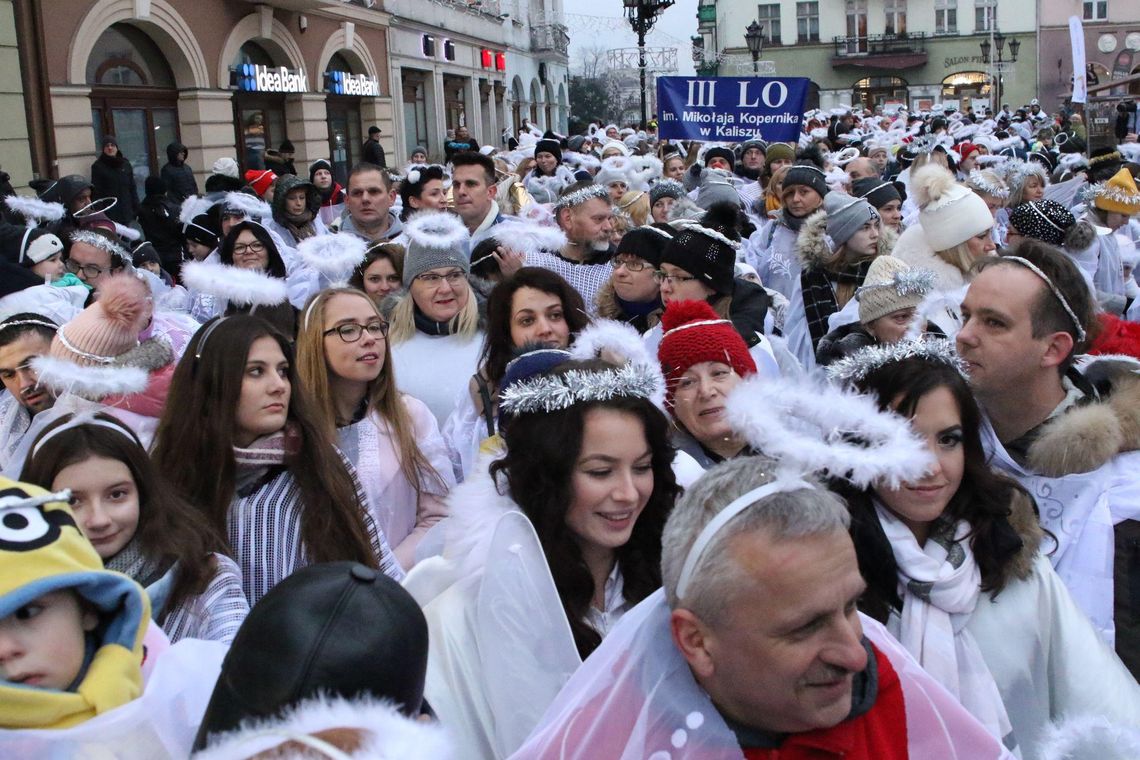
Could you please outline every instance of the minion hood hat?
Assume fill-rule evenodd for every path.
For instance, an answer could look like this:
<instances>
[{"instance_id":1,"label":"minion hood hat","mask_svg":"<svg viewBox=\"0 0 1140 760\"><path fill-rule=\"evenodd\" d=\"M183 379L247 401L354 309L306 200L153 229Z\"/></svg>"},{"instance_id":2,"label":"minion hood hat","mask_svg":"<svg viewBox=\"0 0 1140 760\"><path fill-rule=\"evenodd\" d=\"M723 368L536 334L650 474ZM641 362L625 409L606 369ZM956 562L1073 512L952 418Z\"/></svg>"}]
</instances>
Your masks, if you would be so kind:
<instances>
[{"instance_id":1,"label":"minion hood hat","mask_svg":"<svg viewBox=\"0 0 1140 760\"><path fill-rule=\"evenodd\" d=\"M0 680L0 729L66 728L75 725L136 699L142 692L143 639L150 615L150 603L142 587L123 574L104 570L100 557L81 532L67 504L68 492L52 494L39 487L0 477L0 621L46 594L68 588L99 613L99 625L87 635L88 651L78 685L68 692Z\"/></svg>"}]
</instances>

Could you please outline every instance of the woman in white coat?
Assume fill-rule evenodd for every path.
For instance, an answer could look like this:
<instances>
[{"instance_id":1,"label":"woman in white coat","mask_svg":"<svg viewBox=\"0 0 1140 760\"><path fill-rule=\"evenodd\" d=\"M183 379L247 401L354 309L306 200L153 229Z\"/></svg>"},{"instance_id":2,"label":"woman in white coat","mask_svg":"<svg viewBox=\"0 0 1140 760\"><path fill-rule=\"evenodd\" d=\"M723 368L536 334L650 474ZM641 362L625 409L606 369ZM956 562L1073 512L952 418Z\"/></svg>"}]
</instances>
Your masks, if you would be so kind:
<instances>
[{"instance_id":1,"label":"woman in white coat","mask_svg":"<svg viewBox=\"0 0 1140 760\"><path fill-rule=\"evenodd\" d=\"M370 511L392 546L397 559L405 570L414 565L416 548L426 532L447 513L443 500L455 482L447 449L433 415L422 401L398 391L387 334L389 328L374 301L361 291L349 288L321 290L303 312L297 343L298 373L301 382L317 400L319 421L331 435L336 429L339 448L355 466L366 494Z\"/></svg>"},{"instance_id":2,"label":"woman in white coat","mask_svg":"<svg viewBox=\"0 0 1140 760\"><path fill-rule=\"evenodd\" d=\"M861 610L885 623L906 648L1009 748L1019 747L1023 758L1040 758L1040 744L1048 724L1076 714L1098 716L1123 725L1140 726L1140 687L1076 605L1043 552L1049 552L1051 537L1041 529L1032 499L1018 484L988 468L980 439L980 412L961 373L960 361L947 341L932 340L869 348L840 363L835 375L878 399L879 406L907 416L937 462L925 478L893 489L879 484L864 492L845 493L852 515L852 531L861 571L869 587L860 601Z\"/></svg>"}]
</instances>

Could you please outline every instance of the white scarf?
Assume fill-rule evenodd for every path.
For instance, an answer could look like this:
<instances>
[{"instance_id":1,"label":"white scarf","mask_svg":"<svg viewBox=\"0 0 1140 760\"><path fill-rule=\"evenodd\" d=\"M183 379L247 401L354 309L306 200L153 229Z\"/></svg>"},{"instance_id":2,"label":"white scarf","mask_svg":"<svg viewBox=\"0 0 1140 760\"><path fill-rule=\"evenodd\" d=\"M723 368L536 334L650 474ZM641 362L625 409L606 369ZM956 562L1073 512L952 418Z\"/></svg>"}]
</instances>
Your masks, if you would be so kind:
<instances>
[{"instance_id":1,"label":"white scarf","mask_svg":"<svg viewBox=\"0 0 1140 760\"><path fill-rule=\"evenodd\" d=\"M936 526L921 548L910 528L877 501L876 510L898 566L899 593L903 600L901 616L891 616L887 627L926 671L950 691L990 732L1012 749L1015 745L1008 716L996 684L967 625L980 596L981 575L968 539L971 527L965 520L953 525Z\"/></svg>"}]
</instances>

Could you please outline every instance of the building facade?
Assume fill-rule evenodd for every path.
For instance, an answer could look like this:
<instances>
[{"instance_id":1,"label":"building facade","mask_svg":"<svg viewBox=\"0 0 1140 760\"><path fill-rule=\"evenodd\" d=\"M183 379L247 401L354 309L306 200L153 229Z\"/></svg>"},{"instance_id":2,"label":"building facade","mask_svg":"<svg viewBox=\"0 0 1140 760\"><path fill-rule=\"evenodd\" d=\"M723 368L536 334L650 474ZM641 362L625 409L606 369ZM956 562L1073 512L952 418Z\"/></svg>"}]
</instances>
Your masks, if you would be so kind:
<instances>
[{"instance_id":1,"label":"building facade","mask_svg":"<svg viewBox=\"0 0 1140 760\"><path fill-rule=\"evenodd\" d=\"M764 41L760 59L771 63L777 76L805 76L812 80L808 107L903 105L917 110L939 102L977 108L995 101L1000 78L1001 102L1020 105L1036 95L1037 59L1036 0L784 0L760 4L739 0L699 0L697 46L705 49L698 71L742 76L752 72L752 61L743 33L752 20L762 24ZM1006 38L1002 64L984 62L980 44L1000 33ZM1009 42L1016 40L1017 61L1012 63Z\"/></svg>"},{"instance_id":2,"label":"building facade","mask_svg":"<svg viewBox=\"0 0 1140 760\"><path fill-rule=\"evenodd\" d=\"M1133 0L1052 0L1042 4L1040 31L1042 54L1037 62L1042 105L1050 110L1056 109L1071 94L1072 70L1072 49L1068 18L1075 16L1082 19L1084 37L1087 81L1091 84L1099 84L1140 74L1140 3ZM1112 90L1114 96L1140 96L1140 83L1130 82Z\"/></svg>"},{"instance_id":3,"label":"building facade","mask_svg":"<svg viewBox=\"0 0 1140 760\"><path fill-rule=\"evenodd\" d=\"M376 124L391 168L404 165L410 145L426 142L433 158L441 158L444 134L462 123L482 142L499 145L502 129L518 127L524 118L543 127L564 128L568 116L566 51L569 41L554 0L285 0L69 0L66 5L49 0L0 0L0 56L7 64L0 75L0 162L18 187L32 178L88 174L102 136L112 133L135 169L139 185L167 161L166 146L175 141L185 144L201 185L215 159L235 157L242 169L272 167L276 151L285 140L293 143L299 173L314 159L329 158L340 182L360 156L368 128Z\"/></svg>"}]
</instances>

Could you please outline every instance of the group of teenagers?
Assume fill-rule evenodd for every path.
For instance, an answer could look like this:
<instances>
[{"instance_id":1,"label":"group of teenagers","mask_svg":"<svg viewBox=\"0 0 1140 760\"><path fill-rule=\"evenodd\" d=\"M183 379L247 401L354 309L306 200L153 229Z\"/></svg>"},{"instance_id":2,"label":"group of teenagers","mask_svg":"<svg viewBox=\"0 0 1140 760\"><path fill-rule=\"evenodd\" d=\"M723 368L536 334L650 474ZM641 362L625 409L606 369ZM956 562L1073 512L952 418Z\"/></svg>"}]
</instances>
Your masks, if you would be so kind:
<instances>
[{"instance_id":1,"label":"group of teenagers","mask_svg":"<svg viewBox=\"0 0 1140 760\"><path fill-rule=\"evenodd\" d=\"M506 150L456 151L446 167L427 163L424 149L397 176L371 163L354 166L333 205L311 177L239 178L225 160L177 213L178 253L140 262L140 241L73 177L8 201L0 242L5 281L0 313L0 755L153 757L808 758L1075 757L1140 754L1140 483L1140 366L1132 312L1139 205L1133 144L1049 167L1048 119L979 123L957 114L856 114L808 114L800 144L670 145L642 132L594 125L586 135L525 134Z\"/></svg>"}]
</instances>

